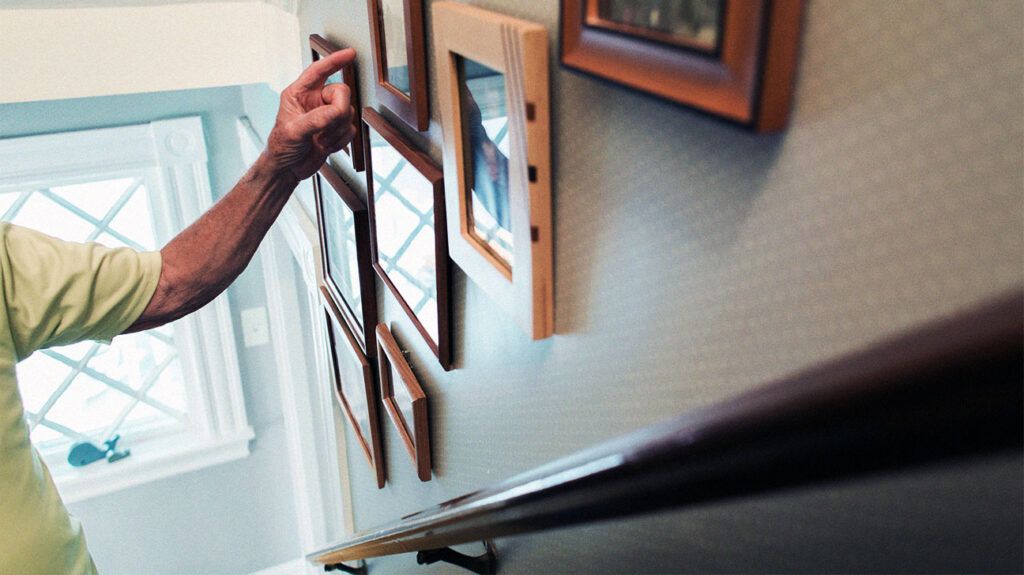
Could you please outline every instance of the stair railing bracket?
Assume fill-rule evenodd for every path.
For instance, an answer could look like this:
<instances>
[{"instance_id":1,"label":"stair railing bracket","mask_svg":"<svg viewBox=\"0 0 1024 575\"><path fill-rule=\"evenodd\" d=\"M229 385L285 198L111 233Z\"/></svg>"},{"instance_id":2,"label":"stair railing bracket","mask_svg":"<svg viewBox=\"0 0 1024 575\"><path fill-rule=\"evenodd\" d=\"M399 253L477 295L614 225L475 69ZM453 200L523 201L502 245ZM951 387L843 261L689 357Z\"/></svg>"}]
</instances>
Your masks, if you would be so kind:
<instances>
[{"instance_id":1,"label":"stair railing bracket","mask_svg":"<svg viewBox=\"0 0 1024 575\"><path fill-rule=\"evenodd\" d=\"M482 542L485 548L485 552L478 556L471 556L456 551L448 547L437 549L419 551L416 557L418 565L430 564L440 561L461 567L479 575L494 575L497 570L497 554L493 544L489 539Z\"/></svg>"},{"instance_id":2,"label":"stair railing bracket","mask_svg":"<svg viewBox=\"0 0 1024 575\"><path fill-rule=\"evenodd\" d=\"M368 571L366 563L364 560L357 568L343 563L328 564L324 565L324 571L329 572L338 571L358 575L367 575Z\"/></svg>"}]
</instances>

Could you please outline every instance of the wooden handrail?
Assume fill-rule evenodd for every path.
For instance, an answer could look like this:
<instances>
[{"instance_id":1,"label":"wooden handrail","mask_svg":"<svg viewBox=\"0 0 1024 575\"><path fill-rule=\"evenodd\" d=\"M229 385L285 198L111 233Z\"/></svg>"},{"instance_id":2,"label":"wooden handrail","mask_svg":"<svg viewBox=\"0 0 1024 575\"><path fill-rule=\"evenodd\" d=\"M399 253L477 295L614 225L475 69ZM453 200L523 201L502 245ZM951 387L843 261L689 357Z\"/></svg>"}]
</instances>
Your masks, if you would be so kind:
<instances>
[{"instance_id":1,"label":"wooden handrail","mask_svg":"<svg viewBox=\"0 0 1024 575\"><path fill-rule=\"evenodd\" d=\"M308 557L311 562L325 565L386 555L441 548L462 543L620 517L696 503L1004 449L1019 449L1022 443L1022 365L1024 358L1024 292L1016 291L981 308L942 321L713 405L603 444L374 529L367 530Z\"/></svg>"}]
</instances>

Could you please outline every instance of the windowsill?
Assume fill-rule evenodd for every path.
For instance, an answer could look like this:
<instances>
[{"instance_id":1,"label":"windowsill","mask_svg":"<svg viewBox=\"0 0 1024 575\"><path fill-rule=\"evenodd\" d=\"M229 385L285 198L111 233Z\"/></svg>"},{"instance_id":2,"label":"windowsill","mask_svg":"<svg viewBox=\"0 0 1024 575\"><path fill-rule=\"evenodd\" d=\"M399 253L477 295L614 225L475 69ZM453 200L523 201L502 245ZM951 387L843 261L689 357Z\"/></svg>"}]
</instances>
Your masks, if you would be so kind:
<instances>
[{"instance_id":1,"label":"windowsill","mask_svg":"<svg viewBox=\"0 0 1024 575\"><path fill-rule=\"evenodd\" d=\"M51 472L64 502L69 504L83 501L173 476L244 458L249 455L249 442L255 436L252 428L247 427L236 434L205 439L183 436L145 443L134 447L132 456L113 463L99 462L83 468L74 468L65 464L59 468L51 468Z\"/></svg>"}]
</instances>

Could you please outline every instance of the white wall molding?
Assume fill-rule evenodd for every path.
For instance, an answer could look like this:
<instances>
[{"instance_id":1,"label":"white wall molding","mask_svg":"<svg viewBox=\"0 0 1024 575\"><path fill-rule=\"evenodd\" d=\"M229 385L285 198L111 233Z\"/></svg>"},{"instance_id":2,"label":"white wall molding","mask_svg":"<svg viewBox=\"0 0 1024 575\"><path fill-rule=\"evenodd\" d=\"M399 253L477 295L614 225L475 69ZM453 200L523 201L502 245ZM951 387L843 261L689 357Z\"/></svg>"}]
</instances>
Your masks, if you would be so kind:
<instances>
[{"instance_id":1,"label":"white wall molding","mask_svg":"<svg viewBox=\"0 0 1024 575\"><path fill-rule=\"evenodd\" d=\"M19 102L266 83L279 90L293 80L302 63L298 21L290 2L280 6L253 0L241 2L190 3L156 6L0 9L0 89L0 103Z\"/></svg>"},{"instance_id":2,"label":"white wall molding","mask_svg":"<svg viewBox=\"0 0 1024 575\"><path fill-rule=\"evenodd\" d=\"M317 291L319 263L316 224L293 195L260 250L259 257L263 270L275 360L281 383L281 396L300 543L304 552L317 548L351 530L352 526L344 430L339 428L330 386L323 384L332 378L325 350L325 337L318 328L307 334L296 320L303 306L316 326L322 315ZM252 163L263 148L263 143L247 118L240 118L237 127L245 162ZM303 561L300 572L317 572ZM271 568L270 573L288 573L292 571L278 571L279 567ZM298 265L300 273L295 275L293 263Z\"/></svg>"}]
</instances>

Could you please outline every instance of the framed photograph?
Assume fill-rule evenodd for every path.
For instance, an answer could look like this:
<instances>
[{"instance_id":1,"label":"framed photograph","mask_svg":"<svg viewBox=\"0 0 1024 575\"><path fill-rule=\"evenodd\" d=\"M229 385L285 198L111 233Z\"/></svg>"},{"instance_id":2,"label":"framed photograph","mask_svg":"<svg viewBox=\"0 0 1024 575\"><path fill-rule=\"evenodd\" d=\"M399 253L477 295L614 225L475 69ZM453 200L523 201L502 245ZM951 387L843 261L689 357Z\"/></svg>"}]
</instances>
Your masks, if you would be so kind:
<instances>
[{"instance_id":1,"label":"framed photograph","mask_svg":"<svg viewBox=\"0 0 1024 575\"><path fill-rule=\"evenodd\" d=\"M433 21L443 141L444 169L450 175L446 182L446 206L450 217L447 231L452 260L534 339L545 339L554 333L553 240L551 213L551 169L547 30L542 26L451 1L433 4Z\"/></svg>"},{"instance_id":2,"label":"framed photograph","mask_svg":"<svg viewBox=\"0 0 1024 575\"><path fill-rule=\"evenodd\" d=\"M384 488L385 478L382 444L372 366L360 349L354 337L345 325L338 310L333 303L326 288L321 286L325 306L324 310L330 359L334 376L334 391L341 410L352 427L357 441L375 475L378 488Z\"/></svg>"},{"instance_id":3,"label":"framed photograph","mask_svg":"<svg viewBox=\"0 0 1024 575\"><path fill-rule=\"evenodd\" d=\"M359 89L356 64L354 62L328 78L326 84L341 83L349 87L351 98L351 105L355 112L352 124L359 127L361 123L361 106L359 96ZM363 143L361 131L357 130L356 134L348 146L342 150L348 158L355 172L360 172L364 170L364 156ZM316 34L311 34L309 40L313 62L323 57L343 48Z\"/></svg>"},{"instance_id":4,"label":"framed photograph","mask_svg":"<svg viewBox=\"0 0 1024 575\"><path fill-rule=\"evenodd\" d=\"M369 215L366 205L351 189L340 175L326 163L313 178L313 182L320 243L320 253L325 287L351 332L355 335L362 351L369 357L376 356L375 327L377 321L377 302L370 251L370 238Z\"/></svg>"},{"instance_id":5,"label":"framed photograph","mask_svg":"<svg viewBox=\"0 0 1024 575\"><path fill-rule=\"evenodd\" d=\"M771 132L783 129L788 121L802 22L803 0L562 0L561 29L561 61L565 66L640 90L721 117L759 132Z\"/></svg>"},{"instance_id":6,"label":"framed photograph","mask_svg":"<svg viewBox=\"0 0 1024 575\"><path fill-rule=\"evenodd\" d=\"M426 71L426 52L422 0L367 0L376 75L376 95L381 104L394 112L408 125L419 131L426 131L429 127L429 104Z\"/></svg>"},{"instance_id":7,"label":"framed photograph","mask_svg":"<svg viewBox=\"0 0 1024 575\"><path fill-rule=\"evenodd\" d=\"M446 226L442 169L425 154L415 149L401 134L373 109L365 107L363 114L367 145L366 170L371 233L371 259L377 274L398 301L446 371L452 368L449 313L449 259Z\"/></svg>"},{"instance_id":8,"label":"framed photograph","mask_svg":"<svg viewBox=\"0 0 1024 575\"><path fill-rule=\"evenodd\" d=\"M416 468L419 479L425 482L431 480L431 470L430 447L427 402L425 394L396 341L386 325L377 325L378 360L381 396L391 420Z\"/></svg>"}]
</instances>

